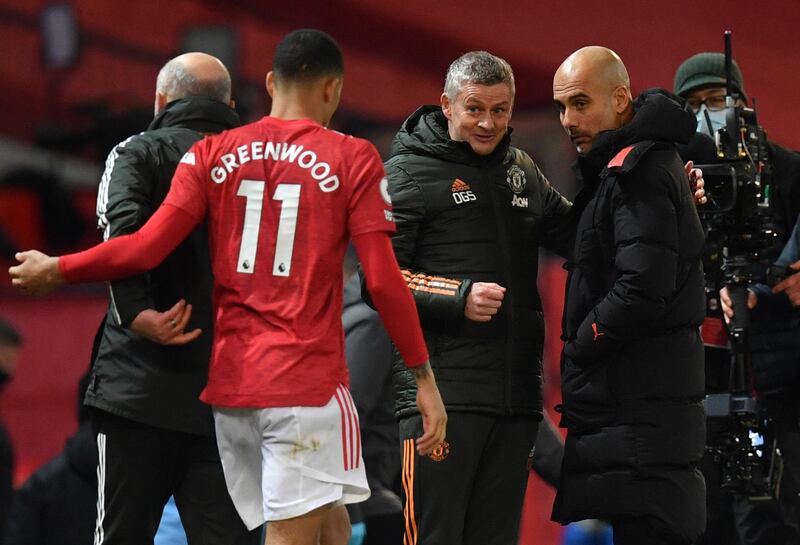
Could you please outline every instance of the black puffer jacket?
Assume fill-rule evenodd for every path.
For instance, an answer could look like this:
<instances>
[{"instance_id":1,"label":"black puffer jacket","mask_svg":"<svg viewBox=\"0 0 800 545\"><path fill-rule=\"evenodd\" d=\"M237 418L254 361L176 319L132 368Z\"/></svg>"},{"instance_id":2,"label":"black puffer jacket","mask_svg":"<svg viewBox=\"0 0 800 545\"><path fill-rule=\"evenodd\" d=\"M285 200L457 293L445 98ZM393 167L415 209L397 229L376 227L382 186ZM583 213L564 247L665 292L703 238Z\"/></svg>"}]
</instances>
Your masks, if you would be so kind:
<instances>
[{"instance_id":1,"label":"black puffer jacket","mask_svg":"<svg viewBox=\"0 0 800 545\"><path fill-rule=\"evenodd\" d=\"M570 232L565 228L570 204L553 189L528 155L512 146L508 135L491 155L482 157L473 153L468 143L450 140L446 121L439 106L426 106L411 114L395 138L390 158L386 165L397 230L393 243L395 254L415 298L438 384L447 410L515 414L541 415L541 361L544 333L540 299L536 287L539 243L563 255L569 250ZM500 311L490 322L476 323L464 318L465 299L474 281L498 283L508 289ZM397 356L393 378L398 395L396 407L399 416L415 413L415 381Z\"/></svg>"},{"instance_id":2,"label":"black puffer jacket","mask_svg":"<svg viewBox=\"0 0 800 545\"><path fill-rule=\"evenodd\" d=\"M209 407L198 400L199 394L207 382L207 370L213 333L211 303L212 278L205 225L196 228L156 269L145 275L111 283L109 312L86 397L86 404L129 419L160 428L205 435L213 435L213 420ZM216 133L239 125L238 115L227 105L206 97L192 97L174 101L158 114L146 131L119 144L109 155L98 194L98 225L105 230L105 239L137 231L159 206L167 194L177 164L191 145L208 133ZM169 309L182 297L193 305L193 313L187 329L202 328L204 332L199 339L184 346L163 346L142 338L127 328L140 311L151 308L161 311Z\"/></svg>"},{"instance_id":3,"label":"black puffer jacket","mask_svg":"<svg viewBox=\"0 0 800 545\"><path fill-rule=\"evenodd\" d=\"M649 515L689 543L705 528L704 479L695 466L704 452L705 422L701 400L704 394L703 346L697 329L704 317L704 292L701 259L704 237L687 178L673 142L688 140L694 131L695 119L667 94L649 92L637 99L634 119L622 128L599 136L589 154L578 161L584 187L573 207L578 220L574 254L571 260L564 317L565 348L562 356L563 426L568 428L561 482L552 516L561 523L588 518L614 519Z\"/></svg>"}]
</instances>

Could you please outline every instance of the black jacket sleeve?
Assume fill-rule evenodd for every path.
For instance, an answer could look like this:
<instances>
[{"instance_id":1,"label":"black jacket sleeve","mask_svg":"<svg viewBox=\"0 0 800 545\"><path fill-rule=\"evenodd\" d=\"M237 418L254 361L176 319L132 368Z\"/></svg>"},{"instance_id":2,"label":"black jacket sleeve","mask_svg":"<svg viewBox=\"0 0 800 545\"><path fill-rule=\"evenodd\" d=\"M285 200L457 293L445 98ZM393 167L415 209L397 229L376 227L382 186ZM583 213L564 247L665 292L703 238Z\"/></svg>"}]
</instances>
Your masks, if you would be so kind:
<instances>
[{"instance_id":1,"label":"black jacket sleeve","mask_svg":"<svg viewBox=\"0 0 800 545\"><path fill-rule=\"evenodd\" d=\"M137 231L153 213L157 204L153 202L153 186L157 178L143 137L139 135L122 142L113 149L107 159L98 194L97 211L99 228L103 229L103 236L105 240ZM156 307L151 293L149 273L111 282L109 288L112 314L117 325L128 327L138 314L143 310Z\"/></svg>"},{"instance_id":2,"label":"black jacket sleeve","mask_svg":"<svg viewBox=\"0 0 800 545\"><path fill-rule=\"evenodd\" d=\"M412 292L421 318L427 320L442 322L464 319L464 310L467 296L472 285L472 280L466 279L448 278L429 274L429 271L420 271L413 266L418 236L426 215L426 205L423 193L415 180L401 167L390 161L386 166L388 181L388 189L392 200L393 212L397 229L392 239L393 248L404 278Z\"/></svg>"},{"instance_id":3,"label":"black jacket sleeve","mask_svg":"<svg viewBox=\"0 0 800 545\"><path fill-rule=\"evenodd\" d=\"M576 337L565 344L564 354L577 364L584 365L599 361L629 340L636 338L653 325L655 321L665 310L669 296L675 292L678 263L678 236L677 211L670 189L675 183L667 169L656 167L618 181L613 193L613 236L615 252L613 259L618 275L609 292L589 313L578 328Z\"/></svg>"},{"instance_id":4,"label":"black jacket sleeve","mask_svg":"<svg viewBox=\"0 0 800 545\"><path fill-rule=\"evenodd\" d=\"M558 487L564 451L564 441L554 425L546 415L539 425L535 448L533 452L532 465L532 469L548 484L554 488Z\"/></svg>"},{"instance_id":5,"label":"black jacket sleeve","mask_svg":"<svg viewBox=\"0 0 800 545\"><path fill-rule=\"evenodd\" d=\"M576 225L571 213L571 203L555 189L537 167L534 168L538 178L536 186L539 190L539 198L542 205L542 216L540 244L548 250L568 260L574 244Z\"/></svg>"}]
</instances>

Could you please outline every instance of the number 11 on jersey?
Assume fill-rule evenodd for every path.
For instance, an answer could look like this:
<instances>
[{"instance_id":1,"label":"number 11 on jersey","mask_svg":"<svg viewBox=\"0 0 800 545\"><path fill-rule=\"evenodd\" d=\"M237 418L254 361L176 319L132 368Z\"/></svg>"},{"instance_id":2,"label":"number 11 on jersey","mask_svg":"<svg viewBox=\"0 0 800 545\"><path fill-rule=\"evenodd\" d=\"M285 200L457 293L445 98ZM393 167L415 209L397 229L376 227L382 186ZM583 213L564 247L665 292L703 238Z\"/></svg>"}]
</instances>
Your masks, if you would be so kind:
<instances>
[{"instance_id":1,"label":"number 11 on jersey","mask_svg":"<svg viewBox=\"0 0 800 545\"><path fill-rule=\"evenodd\" d=\"M275 246L275 255L273 263L273 276L290 276L294 241L299 208L301 184L277 184L272 200L281 201L281 208ZM250 274L254 272L263 205L263 199L266 185L264 181L248 180L244 179L241 183L236 195L246 197L246 205L243 230L237 265L237 272Z\"/></svg>"}]
</instances>

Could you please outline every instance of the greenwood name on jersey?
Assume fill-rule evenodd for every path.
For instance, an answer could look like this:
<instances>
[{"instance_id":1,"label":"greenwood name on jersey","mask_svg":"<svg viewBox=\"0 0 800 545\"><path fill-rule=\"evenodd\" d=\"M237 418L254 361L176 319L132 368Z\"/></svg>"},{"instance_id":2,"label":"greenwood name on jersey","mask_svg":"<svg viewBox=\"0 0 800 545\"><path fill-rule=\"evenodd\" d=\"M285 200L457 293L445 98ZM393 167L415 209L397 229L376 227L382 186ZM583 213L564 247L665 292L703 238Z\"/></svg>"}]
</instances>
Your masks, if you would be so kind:
<instances>
[{"instance_id":1,"label":"greenwood name on jersey","mask_svg":"<svg viewBox=\"0 0 800 545\"><path fill-rule=\"evenodd\" d=\"M369 142L331 131L310 120L281 120L265 116L261 121L199 141L187 152L177 170L165 203L182 209L200 221L208 220L210 253L214 277L215 340L207 386L200 398L213 405L236 407L322 406L328 401L338 385L349 382L343 354L342 309L342 261L350 237L372 231L394 231L383 166L377 151Z\"/></svg>"}]
</instances>

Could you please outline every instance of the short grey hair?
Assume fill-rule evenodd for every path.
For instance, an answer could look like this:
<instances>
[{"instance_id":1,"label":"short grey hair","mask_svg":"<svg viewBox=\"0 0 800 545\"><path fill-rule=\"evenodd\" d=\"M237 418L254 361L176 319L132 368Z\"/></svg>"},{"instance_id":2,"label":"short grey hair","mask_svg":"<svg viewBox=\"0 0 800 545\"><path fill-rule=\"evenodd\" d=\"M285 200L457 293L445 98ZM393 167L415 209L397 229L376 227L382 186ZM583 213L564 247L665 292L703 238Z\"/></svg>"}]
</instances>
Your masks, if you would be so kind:
<instances>
[{"instance_id":1,"label":"short grey hair","mask_svg":"<svg viewBox=\"0 0 800 545\"><path fill-rule=\"evenodd\" d=\"M231 79L226 69L223 77L210 78L202 78L188 69L180 59L176 58L166 63L159 73L157 79L157 91L172 100L176 100L184 97L203 96L208 97L226 104L230 103L231 97Z\"/></svg>"},{"instance_id":2,"label":"short grey hair","mask_svg":"<svg viewBox=\"0 0 800 545\"><path fill-rule=\"evenodd\" d=\"M462 87L467 84L474 84L490 86L502 83L509 85L513 97L515 88L513 71L508 61L484 51L473 51L465 54L454 61L448 69L445 82L444 91L450 100L455 100Z\"/></svg>"}]
</instances>

